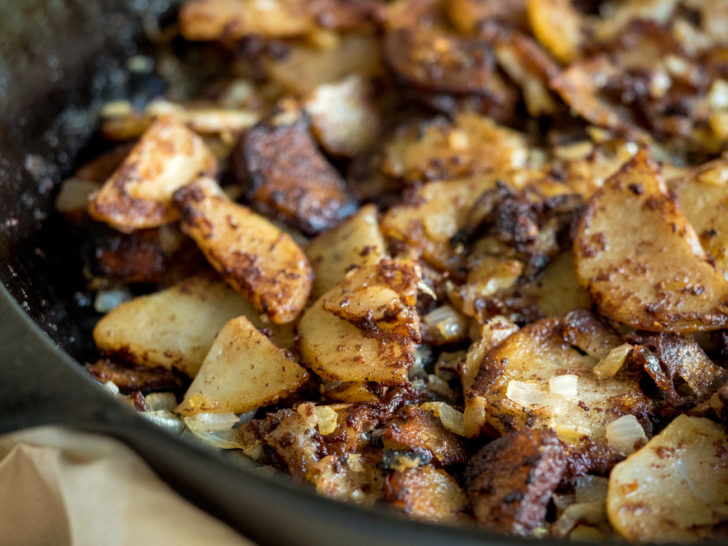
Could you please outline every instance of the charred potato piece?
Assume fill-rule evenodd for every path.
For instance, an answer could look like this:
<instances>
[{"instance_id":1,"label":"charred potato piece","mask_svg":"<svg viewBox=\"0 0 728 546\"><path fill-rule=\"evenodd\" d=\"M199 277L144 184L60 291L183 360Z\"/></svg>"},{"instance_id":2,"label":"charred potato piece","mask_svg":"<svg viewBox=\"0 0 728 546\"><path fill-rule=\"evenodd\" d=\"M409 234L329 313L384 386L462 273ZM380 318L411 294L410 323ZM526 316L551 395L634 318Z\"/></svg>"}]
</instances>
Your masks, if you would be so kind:
<instances>
[{"instance_id":1,"label":"charred potato piece","mask_svg":"<svg viewBox=\"0 0 728 546\"><path fill-rule=\"evenodd\" d=\"M566 465L566 457L561 444L553 432L540 430L511 433L488 444L470 459L465 472L468 497L473 507L473 513L478 522L493 530L527 536L544 524L548 504L563 475Z\"/></svg>"},{"instance_id":2,"label":"charred potato piece","mask_svg":"<svg viewBox=\"0 0 728 546\"><path fill-rule=\"evenodd\" d=\"M100 320L94 330L93 336L99 350L105 353L118 355L137 364L153 367L176 368L191 377L195 376L220 329L232 318L245 315L262 327L258 314L250 303L239 296L222 282L206 277L192 277L170 288L151 295L138 297L117 307ZM293 335L290 329L275 327L273 337L283 347L291 347Z\"/></svg>"},{"instance_id":3,"label":"charred potato piece","mask_svg":"<svg viewBox=\"0 0 728 546\"><path fill-rule=\"evenodd\" d=\"M306 250L306 254L314 270L314 280L312 296L317 298L344 280L347 272L352 266L373 266L386 256L386 245L378 227L376 206L370 204L365 206L334 229L321 234L311 241Z\"/></svg>"},{"instance_id":4,"label":"charred potato piece","mask_svg":"<svg viewBox=\"0 0 728 546\"><path fill-rule=\"evenodd\" d=\"M387 477L386 486L386 501L401 509L409 516L430 521L450 522L456 521L464 516L464 512L468 506L467 498L455 479L446 472L431 465L425 465L418 468L412 468L394 472Z\"/></svg>"},{"instance_id":5,"label":"charred potato piece","mask_svg":"<svg viewBox=\"0 0 728 546\"><path fill-rule=\"evenodd\" d=\"M706 419L681 415L642 448L614 467L610 475L607 505L609 521L619 534L631 541L658 542L686 542L701 539L725 538L725 519L728 512L728 438L724 427Z\"/></svg>"},{"instance_id":6,"label":"charred potato piece","mask_svg":"<svg viewBox=\"0 0 728 546\"><path fill-rule=\"evenodd\" d=\"M297 117L291 122L288 113L282 113L266 123L258 124L243 135L234 154L235 170L238 180L245 186L247 196L255 208L269 215L279 216L289 224L307 234L312 235L333 227L355 210L355 204L338 172L327 161L318 149L304 120Z\"/></svg>"},{"instance_id":7,"label":"charred potato piece","mask_svg":"<svg viewBox=\"0 0 728 546\"><path fill-rule=\"evenodd\" d=\"M639 375L626 369L610 379L601 382L592 371L601 356L620 343L619 338L590 313L584 312L574 317L542 319L523 328L509 337L485 356L466 403L472 410L465 414L467 420L475 419L480 409L483 422L502 434L529 428L555 430L561 439L578 446L588 442L605 443L606 426L622 415L635 415L645 423L652 409L651 403L639 388ZM569 392L555 389L553 379L565 376L574 388Z\"/></svg>"},{"instance_id":8,"label":"charred potato piece","mask_svg":"<svg viewBox=\"0 0 728 546\"><path fill-rule=\"evenodd\" d=\"M329 455L309 466L306 475L306 479L314 484L318 493L333 498L367 506L373 505L384 496L385 482L384 474L373 458L358 454L347 454L342 456L338 455Z\"/></svg>"},{"instance_id":9,"label":"charred potato piece","mask_svg":"<svg viewBox=\"0 0 728 546\"><path fill-rule=\"evenodd\" d=\"M171 118L161 118L151 125L123 162L105 183L101 190L91 198L88 209L91 216L123 232L131 232L138 229L160 226L177 220L180 216L172 204L172 194L201 174L214 175L217 168L216 160L200 138L184 126Z\"/></svg>"},{"instance_id":10,"label":"charred potato piece","mask_svg":"<svg viewBox=\"0 0 728 546\"><path fill-rule=\"evenodd\" d=\"M643 150L609 180L590 200L582 217L574 243L577 273L580 282L586 287L601 313L610 318L631 326L647 330L684 332L719 329L728 325L728 283L705 253L694 230L668 193L657 167Z\"/></svg>"},{"instance_id":11,"label":"charred potato piece","mask_svg":"<svg viewBox=\"0 0 728 546\"><path fill-rule=\"evenodd\" d=\"M347 280L322 296L304 314L298 324L301 354L306 365L318 375L328 380L350 382L370 381L388 384L408 384L407 371L414 362L415 344L420 342L419 320L414 308L414 295L410 293L410 286L419 284L419 271L411 264L383 260L377 265L353 271ZM381 313L376 321L370 316L378 311L368 305L382 300L382 294L387 303L398 309L396 314L386 314L387 307L377 310ZM346 298L346 307L335 304L343 302L342 298Z\"/></svg>"},{"instance_id":12,"label":"charred potato piece","mask_svg":"<svg viewBox=\"0 0 728 546\"><path fill-rule=\"evenodd\" d=\"M183 231L193 238L208 260L231 286L250 300L257 309L267 314L275 324L284 324L293 321L303 308L308 298L312 282L312 270L303 252L290 236L253 211L228 199L212 179L201 178L175 193L174 200L181 213Z\"/></svg>"},{"instance_id":13,"label":"charred potato piece","mask_svg":"<svg viewBox=\"0 0 728 546\"><path fill-rule=\"evenodd\" d=\"M274 403L280 398L293 392L307 381L309 374L283 351L277 347L243 315L227 322L215 339L199 371L186 393L183 401L176 411L184 416L202 412L223 413L228 412L241 413Z\"/></svg>"},{"instance_id":14,"label":"charred potato piece","mask_svg":"<svg viewBox=\"0 0 728 546\"><path fill-rule=\"evenodd\" d=\"M387 426L385 433L385 448L400 450L404 448L420 453L425 452L437 466L448 466L453 464L462 463L467 460L467 451L462 438L445 428L440 419L431 412L411 405L407 410L406 419L394 421Z\"/></svg>"},{"instance_id":15,"label":"charred potato piece","mask_svg":"<svg viewBox=\"0 0 728 546\"><path fill-rule=\"evenodd\" d=\"M174 389L182 386L183 381L170 370L164 367L154 367L126 364L106 358L99 360L88 368L89 373L101 383L112 382L122 391L127 392L153 390Z\"/></svg>"}]
</instances>

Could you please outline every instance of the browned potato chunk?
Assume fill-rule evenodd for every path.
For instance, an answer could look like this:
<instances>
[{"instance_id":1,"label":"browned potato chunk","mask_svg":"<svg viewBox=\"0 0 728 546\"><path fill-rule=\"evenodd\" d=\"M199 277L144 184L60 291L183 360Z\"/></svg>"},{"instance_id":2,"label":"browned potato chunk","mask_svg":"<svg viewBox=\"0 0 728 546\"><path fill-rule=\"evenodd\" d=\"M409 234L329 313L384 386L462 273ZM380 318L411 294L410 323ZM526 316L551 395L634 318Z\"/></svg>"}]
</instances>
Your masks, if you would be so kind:
<instances>
[{"instance_id":1,"label":"browned potato chunk","mask_svg":"<svg viewBox=\"0 0 728 546\"><path fill-rule=\"evenodd\" d=\"M306 254L314 270L314 281L312 296L316 298L334 287L345 279L346 273L352 266L367 266L374 265L386 256L386 245L378 227L376 206L370 204L363 207L339 226L316 237L309 245L306 250Z\"/></svg>"},{"instance_id":2,"label":"browned potato chunk","mask_svg":"<svg viewBox=\"0 0 728 546\"><path fill-rule=\"evenodd\" d=\"M220 329L232 318L245 315L262 328L258 314L249 302L239 296L223 282L205 277L192 277L170 288L151 295L138 297L117 307L100 320L92 333L97 346L104 353L117 354L138 364L153 367L176 368L191 377L195 376ZM274 327L273 339L283 348L292 347L293 334L290 328Z\"/></svg>"},{"instance_id":3,"label":"browned potato chunk","mask_svg":"<svg viewBox=\"0 0 728 546\"><path fill-rule=\"evenodd\" d=\"M488 444L469 461L465 474L468 498L471 502L476 519L485 526L495 530L529 536L544 523L547 507L553 493L560 481L566 466L566 457L561 444L553 432L537 430L528 430L509 434Z\"/></svg>"},{"instance_id":4,"label":"browned potato chunk","mask_svg":"<svg viewBox=\"0 0 728 546\"><path fill-rule=\"evenodd\" d=\"M643 151L630 161L591 198L580 222L574 246L578 279L588 290L601 313L610 318L634 327L652 331L669 331L684 332L719 329L728 325L728 283L705 253L694 230L668 193L657 167Z\"/></svg>"},{"instance_id":5,"label":"browned potato chunk","mask_svg":"<svg viewBox=\"0 0 728 546\"><path fill-rule=\"evenodd\" d=\"M564 315L569 312L578 309L591 309L592 303L588 293L579 283L576 275L573 251L567 251L555 258L547 267L540 278L533 283L524 288L525 292L534 297L540 311L546 316L555 316Z\"/></svg>"},{"instance_id":6,"label":"browned potato chunk","mask_svg":"<svg viewBox=\"0 0 728 546\"><path fill-rule=\"evenodd\" d=\"M314 484L318 493L332 498L369 506L373 505L384 496L385 481L383 472L372 458L363 456L359 454L346 454L342 456L333 454L327 456L310 466L306 475L307 480Z\"/></svg>"},{"instance_id":7,"label":"browned potato chunk","mask_svg":"<svg viewBox=\"0 0 728 546\"><path fill-rule=\"evenodd\" d=\"M582 21L578 12L572 5L570 0L528 0L527 6L528 21L537 39L560 61L566 63L572 62L579 57L582 37Z\"/></svg>"},{"instance_id":8,"label":"browned potato chunk","mask_svg":"<svg viewBox=\"0 0 728 546\"><path fill-rule=\"evenodd\" d=\"M527 143L523 135L511 129L499 125L488 118L471 113L460 113L453 122L447 122L440 118L429 120L413 126L405 127L397 133L392 141L388 143L383 169L389 176L414 181L440 180L462 177L498 169L506 170L524 168L527 158Z\"/></svg>"},{"instance_id":9,"label":"browned potato chunk","mask_svg":"<svg viewBox=\"0 0 728 546\"><path fill-rule=\"evenodd\" d=\"M430 465L393 472L387 479L386 486L386 496L387 502L391 503L403 510L409 516L429 521L453 522L461 518L468 505L468 501L456 480L443 470Z\"/></svg>"},{"instance_id":10,"label":"browned potato chunk","mask_svg":"<svg viewBox=\"0 0 728 546\"><path fill-rule=\"evenodd\" d=\"M728 438L724 427L706 419L681 415L642 448L614 467L610 475L607 508L610 523L626 540L649 542L685 542L726 536L725 521L728 508Z\"/></svg>"},{"instance_id":11,"label":"browned potato chunk","mask_svg":"<svg viewBox=\"0 0 728 546\"><path fill-rule=\"evenodd\" d=\"M244 206L235 203L228 199L212 179L201 178L175 193L174 198L182 217L182 230L193 238L208 260L222 275L231 286L250 300L257 309L267 314L274 323L281 324L291 322L296 318L306 303L312 285L312 270L304 254L291 237L262 217Z\"/></svg>"},{"instance_id":12,"label":"browned potato chunk","mask_svg":"<svg viewBox=\"0 0 728 546\"><path fill-rule=\"evenodd\" d=\"M668 182L670 189L675 193L681 209L699 237L703 247L715 260L717 265L722 271L724 275L728 274L728 162L724 158L708 163L690 172L686 175Z\"/></svg>"},{"instance_id":13,"label":"browned potato chunk","mask_svg":"<svg viewBox=\"0 0 728 546\"><path fill-rule=\"evenodd\" d=\"M578 445L590 441L605 443L606 425L623 415L633 414L645 422L651 410L651 404L640 389L636 372L623 370L611 379L600 381L592 371L596 363L613 348L620 344L620 339L589 312L577 312L564 318L548 318L532 323L509 337L485 356L466 403L470 407L480 411L466 411L465 416L469 432L477 427L478 419L501 433L527 429L553 429L563 441Z\"/></svg>"},{"instance_id":14,"label":"browned potato chunk","mask_svg":"<svg viewBox=\"0 0 728 546\"><path fill-rule=\"evenodd\" d=\"M379 264L352 271L344 282L325 294L308 309L298 323L301 354L306 365L318 375L328 380L351 382L370 381L388 384L408 384L407 371L414 361L415 346L420 340L419 319L414 307L414 296L409 287L419 285L419 272L415 265L383 259ZM388 314L381 311L392 308L397 310L396 314ZM384 302L384 308L369 307L376 302L378 307Z\"/></svg>"},{"instance_id":15,"label":"browned potato chunk","mask_svg":"<svg viewBox=\"0 0 728 546\"><path fill-rule=\"evenodd\" d=\"M379 132L380 124L379 114L373 101L372 90L368 82L358 75L352 75L338 82L319 85L305 100L305 108L311 119L312 130L324 149L335 156L353 157L369 149L374 142Z\"/></svg>"},{"instance_id":16,"label":"browned potato chunk","mask_svg":"<svg viewBox=\"0 0 728 546\"><path fill-rule=\"evenodd\" d=\"M98 220L102 221L123 232L130 232L138 229L160 226L177 220L179 215L172 205L172 196L175 191L201 174L215 175L217 167L216 160L200 138L181 124L171 118L161 118L150 127L122 163L106 182L98 194L92 197L89 206L89 213Z\"/></svg>"},{"instance_id":17,"label":"browned potato chunk","mask_svg":"<svg viewBox=\"0 0 728 546\"><path fill-rule=\"evenodd\" d=\"M284 112L268 122L257 125L245 133L238 144L234 155L236 176L246 187L247 196L257 209L269 215L277 215L294 227L309 235L331 228L355 210L355 203L347 191L343 180L340 175L327 161L318 149L305 122L294 113Z\"/></svg>"},{"instance_id":18,"label":"browned potato chunk","mask_svg":"<svg viewBox=\"0 0 728 546\"><path fill-rule=\"evenodd\" d=\"M198 373L186 393L183 401L176 411L184 416L202 412L223 413L228 412L241 413L274 403L280 398L298 389L308 378L308 373L283 351L277 347L243 315L229 321L218 334Z\"/></svg>"},{"instance_id":19,"label":"browned potato chunk","mask_svg":"<svg viewBox=\"0 0 728 546\"><path fill-rule=\"evenodd\" d=\"M499 0L447 0L446 5L448 16L455 27L461 32L467 34L475 31L486 22L495 21L501 24L505 23L518 27L526 26L526 0L510 0L506 2Z\"/></svg>"}]
</instances>

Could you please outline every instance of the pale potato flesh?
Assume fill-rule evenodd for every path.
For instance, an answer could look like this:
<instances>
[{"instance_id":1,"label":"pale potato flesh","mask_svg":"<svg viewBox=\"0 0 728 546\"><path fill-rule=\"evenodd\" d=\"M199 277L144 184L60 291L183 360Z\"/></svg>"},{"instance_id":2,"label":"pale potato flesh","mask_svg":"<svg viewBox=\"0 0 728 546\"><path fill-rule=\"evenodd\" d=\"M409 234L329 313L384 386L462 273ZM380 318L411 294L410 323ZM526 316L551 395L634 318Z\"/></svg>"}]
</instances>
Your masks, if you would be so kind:
<instances>
[{"instance_id":1,"label":"pale potato flesh","mask_svg":"<svg viewBox=\"0 0 728 546\"><path fill-rule=\"evenodd\" d=\"M574 246L578 279L588 291L603 315L630 326L647 330L685 332L720 329L728 325L728 283L703 250L693 228L668 194L657 167L644 152L640 152L615 175L591 198L580 222Z\"/></svg>"},{"instance_id":2,"label":"pale potato flesh","mask_svg":"<svg viewBox=\"0 0 728 546\"><path fill-rule=\"evenodd\" d=\"M313 268L314 278L312 296L316 298L329 290L344 280L347 270L352 266L364 266L373 265L386 256L386 246L378 225L376 207L370 204L363 207L355 214L335 228L314 238L306 249L306 254Z\"/></svg>"},{"instance_id":3,"label":"pale potato flesh","mask_svg":"<svg viewBox=\"0 0 728 546\"><path fill-rule=\"evenodd\" d=\"M643 447L613 468L610 476L607 503L607 511L610 523L625 538L632 541L657 542L686 542L726 536L725 522L728 517L728 438L725 427L703 418L681 415Z\"/></svg>"},{"instance_id":4,"label":"pale potato flesh","mask_svg":"<svg viewBox=\"0 0 728 546\"><path fill-rule=\"evenodd\" d=\"M215 175L217 168L216 159L198 136L172 117L162 117L149 127L127 157L106 182L102 188L89 202L89 213L96 219L107 223L119 231L130 232L139 229L160 226L177 220L180 216L171 201L174 192L202 174Z\"/></svg>"},{"instance_id":5,"label":"pale potato flesh","mask_svg":"<svg viewBox=\"0 0 728 546\"><path fill-rule=\"evenodd\" d=\"M191 277L170 288L150 295L138 297L117 307L99 321L94 330L94 339L100 351L110 354L119 354L137 364L178 369L192 378L196 375L218 332L230 319L242 315L248 316L254 323L262 325L259 315L250 302L241 297L223 282L207 277ZM281 347L288 348L293 344L293 330L285 327L275 327L273 337Z\"/></svg>"},{"instance_id":6,"label":"pale potato flesh","mask_svg":"<svg viewBox=\"0 0 728 546\"><path fill-rule=\"evenodd\" d=\"M267 314L274 323L283 324L293 321L304 307L311 289L312 279L312 270L303 252L291 237L262 216L228 199L212 179L200 178L176 194L175 199L182 216L182 230L194 239L208 260L231 286L250 300L257 309Z\"/></svg>"},{"instance_id":7,"label":"pale potato flesh","mask_svg":"<svg viewBox=\"0 0 728 546\"><path fill-rule=\"evenodd\" d=\"M220 331L206 356L198 373L186 393L183 401L176 411L184 416L202 412L223 413L228 412L241 413L272 404L280 398L294 391L307 381L308 373L282 350L277 347L243 315L229 321Z\"/></svg>"}]
</instances>

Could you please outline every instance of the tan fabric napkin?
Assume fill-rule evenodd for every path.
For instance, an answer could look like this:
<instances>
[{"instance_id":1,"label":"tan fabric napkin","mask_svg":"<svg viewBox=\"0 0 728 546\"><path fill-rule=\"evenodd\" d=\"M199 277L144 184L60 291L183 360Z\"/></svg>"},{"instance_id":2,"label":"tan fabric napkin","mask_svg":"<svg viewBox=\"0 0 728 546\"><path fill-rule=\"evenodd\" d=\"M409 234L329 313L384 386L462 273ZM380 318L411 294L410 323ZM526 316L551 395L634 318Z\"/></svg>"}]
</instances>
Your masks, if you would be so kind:
<instances>
[{"instance_id":1,"label":"tan fabric napkin","mask_svg":"<svg viewBox=\"0 0 728 546\"><path fill-rule=\"evenodd\" d=\"M230 528L183 499L157 477L145 463L129 448L117 441L103 436L83 433L56 427L42 427L0 437L0 544L25 545L156 545L252 545Z\"/></svg>"}]
</instances>

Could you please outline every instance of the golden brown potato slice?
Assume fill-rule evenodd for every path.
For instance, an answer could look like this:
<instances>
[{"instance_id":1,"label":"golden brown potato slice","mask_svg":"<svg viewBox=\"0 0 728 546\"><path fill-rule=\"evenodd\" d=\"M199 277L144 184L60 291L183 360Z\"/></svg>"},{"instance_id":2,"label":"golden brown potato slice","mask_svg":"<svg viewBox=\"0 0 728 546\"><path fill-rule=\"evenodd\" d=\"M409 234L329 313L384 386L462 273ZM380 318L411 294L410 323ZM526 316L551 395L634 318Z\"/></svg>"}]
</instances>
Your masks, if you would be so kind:
<instances>
[{"instance_id":1,"label":"golden brown potato slice","mask_svg":"<svg viewBox=\"0 0 728 546\"><path fill-rule=\"evenodd\" d=\"M373 458L356 454L334 455L327 456L310 466L306 473L306 479L314 484L318 493L332 498L369 506L373 505L384 496L385 479L384 474Z\"/></svg>"},{"instance_id":2,"label":"golden brown potato slice","mask_svg":"<svg viewBox=\"0 0 728 546\"><path fill-rule=\"evenodd\" d=\"M293 392L308 380L308 373L283 351L277 347L243 315L227 322L215 339L198 373L186 393L184 399L176 411L186 416L202 412L223 413L228 412L241 413L274 403L281 397Z\"/></svg>"},{"instance_id":3,"label":"golden brown potato slice","mask_svg":"<svg viewBox=\"0 0 728 546\"><path fill-rule=\"evenodd\" d=\"M388 476L386 484L386 500L403 510L409 516L430 521L453 522L463 517L468 504L467 498L455 479L446 472L431 465L425 465L421 467L396 471Z\"/></svg>"},{"instance_id":4,"label":"golden brown potato slice","mask_svg":"<svg viewBox=\"0 0 728 546\"><path fill-rule=\"evenodd\" d=\"M555 57L560 61L567 64L579 57L582 38L582 27L583 23L578 11L573 7L570 0L528 0L527 6L528 21L535 36L549 51Z\"/></svg>"},{"instance_id":5,"label":"golden brown potato slice","mask_svg":"<svg viewBox=\"0 0 728 546\"><path fill-rule=\"evenodd\" d=\"M377 220L377 211L374 205L370 204L363 207L337 227L318 236L312 240L306 250L306 254L314 270L314 282L312 295L315 299L345 279L346 273L352 266L365 266L374 265L386 256L386 245L380 232Z\"/></svg>"},{"instance_id":6,"label":"golden brown potato slice","mask_svg":"<svg viewBox=\"0 0 728 546\"><path fill-rule=\"evenodd\" d=\"M318 86L306 99L304 105L306 111L310 116L313 133L326 151L336 156L353 157L369 149L373 144L379 132L380 124L379 114L373 101L372 90L368 82L359 75L354 74L338 82Z\"/></svg>"},{"instance_id":7,"label":"golden brown potato slice","mask_svg":"<svg viewBox=\"0 0 728 546\"><path fill-rule=\"evenodd\" d=\"M524 292L534 297L540 311L546 316L560 316L577 309L591 309L592 303L588 293L579 283L576 275L573 251L567 251L555 258L547 267L540 278L524 287Z\"/></svg>"},{"instance_id":8,"label":"golden brown potato slice","mask_svg":"<svg viewBox=\"0 0 728 546\"><path fill-rule=\"evenodd\" d=\"M277 216L309 236L333 227L344 218L354 212L356 205L346 188L343 178L321 153L308 129L307 123L294 112L284 112L265 122L257 125L245 133L237 145L234 155L235 172L238 179L246 188L246 194L254 207L267 215Z\"/></svg>"},{"instance_id":9,"label":"golden brown potato slice","mask_svg":"<svg viewBox=\"0 0 728 546\"><path fill-rule=\"evenodd\" d=\"M117 307L100 320L92 333L97 346L104 353L117 354L138 364L154 367L176 368L191 377L195 376L220 329L232 318L245 315L260 327L264 326L253 306L221 281L207 277L191 277L170 288L154 294L138 297ZM291 328L274 326L272 337L281 348L290 348L293 344L293 333Z\"/></svg>"},{"instance_id":10,"label":"golden brown potato slice","mask_svg":"<svg viewBox=\"0 0 728 546\"><path fill-rule=\"evenodd\" d=\"M650 542L685 542L726 536L725 521L728 516L728 438L724 427L706 419L681 415L642 448L614 467L610 475L607 505L609 521L618 533L629 541Z\"/></svg>"},{"instance_id":11,"label":"golden brown potato slice","mask_svg":"<svg viewBox=\"0 0 728 546\"><path fill-rule=\"evenodd\" d=\"M297 44L291 44L285 57L263 57L262 61L268 77L285 89L299 96L304 96L323 84L335 82L354 74L367 78L381 74L383 70L380 60L379 43L376 37L363 34L348 34L339 37L332 47L321 48Z\"/></svg>"},{"instance_id":12,"label":"golden brown potato slice","mask_svg":"<svg viewBox=\"0 0 728 546\"><path fill-rule=\"evenodd\" d=\"M440 180L463 177L496 169L506 170L523 168L526 164L528 149L524 135L496 123L490 119L473 113L459 113L452 122L437 118L402 128L387 145L385 160L382 167L385 173L392 177L415 181Z\"/></svg>"},{"instance_id":13,"label":"golden brown potato slice","mask_svg":"<svg viewBox=\"0 0 728 546\"><path fill-rule=\"evenodd\" d=\"M228 199L213 180L203 177L175 193L174 201L181 213L183 231L192 237L210 262L230 285L250 300L256 308L268 315L273 322L281 324L293 321L304 307L310 291L312 282L312 270L303 252L292 238L261 216L247 208Z\"/></svg>"},{"instance_id":14,"label":"golden brown potato slice","mask_svg":"<svg viewBox=\"0 0 728 546\"><path fill-rule=\"evenodd\" d=\"M574 245L577 274L580 282L586 287L601 313L610 318L634 327L652 331L669 331L684 332L719 329L728 325L728 283L706 255L694 230L668 193L655 163L642 151L609 180L591 199L580 222Z\"/></svg>"},{"instance_id":15,"label":"golden brown potato slice","mask_svg":"<svg viewBox=\"0 0 728 546\"><path fill-rule=\"evenodd\" d=\"M172 196L175 191L201 174L214 175L217 168L216 160L200 138L183 125L171 118L161 118L148 129L126 158L89 203L89 213L96 219L102 221L123 232L130 232L138 229L160 226L177 220L179 216L172 204Z\"/></svg>"},{"instance_id":16,"label":"golden brown potato slice","mask_svg":"<svg viewBox=\"0 0 728 546\"><path fill-rule=\"evenodd\" d=\"M351 382L370 381L388 384L408 384L407 371L414 362L416 345L420 340L419 318L414 308L415 298L409 287L418 285L419 271L412 264L383 260L379 264L352 271L344 282L323 295L307 310L298 323L301 354L306 365L320 376L328 380ZM374 301L380 305L384 300L385 308L369 307ZM396 309L396 314L385 313L390 309Z\"/></svg>"},{"instance_id":17,"label":"golden brown potato slice","mask_svg":"<svg viewBox=\"0 0 728 546\"><path fill-rule=\"evenodd\" d=\"M513 334L486 355L482 362L466 405L482 410L484 422L502 434L523 429L553 429L563 441L576 444L588 441L604 443L606 426L620 416L632 414L644 421L651 411L651 404L639 388L639 374L625 369L607 381L599 381L591 370L599 360L600 346L607 351L620 343L619 337L609 330L593 315L585 311L563 318L546 318L531 324ZM592 340L585 344L576 333L580 333ZM466 423L478 415L466 412Z\"/></svg>"},{"instance_id":18,"label":"golden brown potato slice","mask_svg":"<svg viewBox=\"0 0 728 546\"><path fill-rule=\"evenodd\" d=\"M681 209L699 237L703 247L715 260L717 265L722 271L724 275L728 275L728 161L720 159L708 163L690 172L686 175L669 181L668 185L675 194Z\"/></svg>"}]
</instances>

